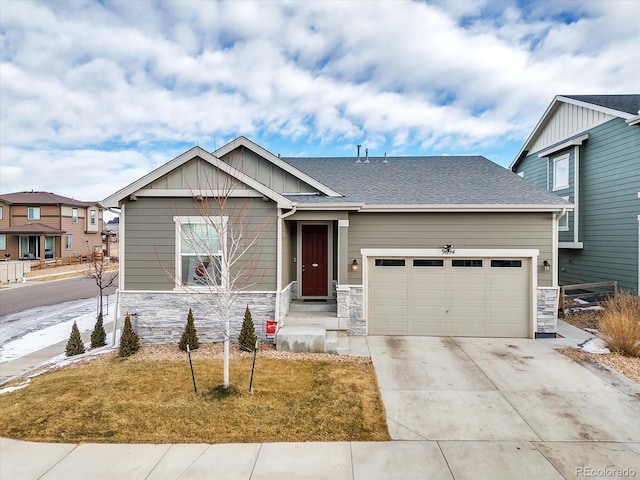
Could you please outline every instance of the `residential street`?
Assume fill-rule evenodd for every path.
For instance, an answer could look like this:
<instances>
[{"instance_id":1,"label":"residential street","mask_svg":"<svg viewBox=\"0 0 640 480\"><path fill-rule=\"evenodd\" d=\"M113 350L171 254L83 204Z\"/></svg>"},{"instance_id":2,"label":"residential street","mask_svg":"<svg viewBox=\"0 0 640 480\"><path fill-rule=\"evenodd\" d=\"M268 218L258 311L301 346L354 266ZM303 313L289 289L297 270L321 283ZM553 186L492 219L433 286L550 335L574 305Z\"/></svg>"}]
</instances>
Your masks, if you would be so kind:
<instances>
[{"instance_id":1,"label":"residential street","mask_svg":"<svg viewBox=\"0 0 640 480\"><path fill-rule=\"evenodd\" d=\"M93 280L83 277L76 277L68 279L45 282L30 282L26 284L0 290L0 316L34 307L51 305L74 300L91 298L98 296L98 289ZM104 292L109 295L115 292L115 286Z\"/></svg>"}]
</instances>

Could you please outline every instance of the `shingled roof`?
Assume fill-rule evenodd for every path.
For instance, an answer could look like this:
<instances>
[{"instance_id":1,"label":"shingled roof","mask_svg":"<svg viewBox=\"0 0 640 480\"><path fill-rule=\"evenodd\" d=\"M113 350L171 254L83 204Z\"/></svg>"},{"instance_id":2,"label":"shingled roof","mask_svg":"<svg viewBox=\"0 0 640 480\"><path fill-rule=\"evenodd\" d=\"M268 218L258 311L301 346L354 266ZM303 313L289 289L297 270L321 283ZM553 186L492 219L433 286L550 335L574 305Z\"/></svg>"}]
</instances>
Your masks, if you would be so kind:
<instances>
[{"instance_id":1,"label":"shingled roof","mask_svg":"<svg viewBox=\"0 0 640 480\"><path fill-rule=\"evenodd\" d=\"M34 191L26 191L20 192L0 194L0 200L8 204L25 205L63 205L83 207L89 207L97 204L97 202L86 202L77 200L48 192Z\"/></svg>"},{"instance_id":2,"label":"shingled roof","mask_svg":"<svg viewBox=\"0 0 640 480\"><path fill-rule=\"evenodd\" d=\"M283 158L284 161L344 195L339 199L317 195L286 195L290 199L298 204L329 203L360 203L370 205L440 206L447 205L504 206L561 206L570 204L559 197L538 187L481 156L427 156L423 157L369 157L367 162L362 157L358 163L354 157L328 158Z\"/></svg>"},{"instance_id":3,"label":"shingled roof","mask_svg":"<svg viewBox=\"0 0 640 480\"><path fill-rule=\"evenodd\" d=\"M567 98L607 108L632 115L636 115L640 114L640 94L619 94L617 95L561 95L560 97Z\"/></svg>"}]
</instances>

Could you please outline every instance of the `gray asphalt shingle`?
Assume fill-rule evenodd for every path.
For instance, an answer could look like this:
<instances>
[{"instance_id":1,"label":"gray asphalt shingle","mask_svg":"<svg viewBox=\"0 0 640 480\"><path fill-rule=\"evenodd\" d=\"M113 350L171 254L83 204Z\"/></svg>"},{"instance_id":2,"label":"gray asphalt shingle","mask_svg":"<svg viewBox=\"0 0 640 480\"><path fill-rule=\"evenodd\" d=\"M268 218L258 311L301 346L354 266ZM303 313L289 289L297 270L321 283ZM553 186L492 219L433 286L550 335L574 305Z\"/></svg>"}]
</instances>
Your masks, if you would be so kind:
<instances>
[{"instance_id":1,"label":"gray asphalt shingle","mask_svg":"<svg viewBox=\"0 0 640 480\"><path fill-rule=\"evenodd\" d=\"M588 103L634 115L638 115L640 112L640 94L620 94L616 95L562 95L560 96Z\"/></svg>"},{"instance_id":2,"label":"gray asphalt shingle","mask_svg":"<svg viewBox=\"0 0 640 480\"><path fill-rule=\"evenodd\" d=\"M354 157L328 158L282 158L286 162L342 194L344 198L333 198L320 196L294 195L286 197L298 203L359 203L386 205L556 205L566 203L561 198L536 186L481 156L428 156L424 157L388 157L386 164L382 157L369 157L369 163L365 163L363 158L359 164Z\"/></svg>"}]
</instances>

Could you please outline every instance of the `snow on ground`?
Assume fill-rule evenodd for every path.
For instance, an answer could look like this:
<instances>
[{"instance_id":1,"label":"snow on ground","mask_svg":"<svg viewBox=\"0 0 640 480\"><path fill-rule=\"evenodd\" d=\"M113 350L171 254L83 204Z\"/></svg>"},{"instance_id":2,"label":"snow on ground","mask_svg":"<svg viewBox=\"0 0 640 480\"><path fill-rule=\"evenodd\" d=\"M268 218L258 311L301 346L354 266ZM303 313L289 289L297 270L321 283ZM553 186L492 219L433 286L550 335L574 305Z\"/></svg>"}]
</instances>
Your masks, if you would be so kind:
<instances>
[{"instance_id":1,"label":"snow on ground","mask_svg":"<svg viewBox=\"0 0 640 480\"><path fill-rule=\"evenodd\" d=\"M0 347L0 364L16 359L68 339L75 320L81 333L91 331L95 325L96 319L96 299L68 302L58 305L29 309L0 317L0 325L2 325L3 336L11 338L7 341L3 341ZM113 310L112 302L109 311L102 319L105 324L113 320ZM21 329L21 319L26 319L27 325ZM110 300L105 299L104 311L107 311L106 303ZM108 345L110 340L106 340Z\"/></svg>"},{"instance_id":2,"label":"snow on ground","mask_svg":"<svg viewBox=\"0 0 640 480\"><path fill-rule=\"evenodd\" d=\"M590 353L597 354L607 354L612 352L605 346L604 339L597 337L592 339L591 339L584 343L579 345L583 351Z\"/></svg>"}]
</instances>

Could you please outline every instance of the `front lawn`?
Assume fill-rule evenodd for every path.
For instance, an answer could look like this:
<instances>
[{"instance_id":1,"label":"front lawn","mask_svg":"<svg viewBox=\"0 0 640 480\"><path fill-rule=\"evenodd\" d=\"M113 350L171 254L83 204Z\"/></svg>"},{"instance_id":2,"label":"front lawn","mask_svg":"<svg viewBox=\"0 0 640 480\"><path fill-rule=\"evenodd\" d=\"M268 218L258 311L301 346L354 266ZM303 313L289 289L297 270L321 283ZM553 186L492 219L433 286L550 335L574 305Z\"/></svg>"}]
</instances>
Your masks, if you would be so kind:
<instances>
[{"instance_id":1,"label":"front lawn","mask_svg":"<svg viewBox=\"0 0 640 480\"><path fill-rule=\"evenodd\" d=\"M90 362L72 365L34 377L27 388L0 395L0 436L31 441L58 442L155 443L211 443L299 441L376 441L388 440L384 409L380 397L373 367L370 362L328 361L269 358L257 358L253 395L248 392L251 363L250 354L231 360L230 378L238 393L221 397L212 389L222 382L222 360L195 355L194 368L199 392L195 395L187 358L159 358L144 355L144 350L124 361L111 354Z\"/></svg>"}]
</instances>

